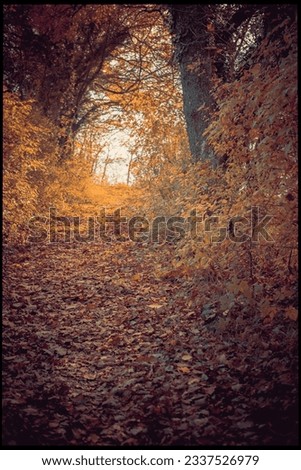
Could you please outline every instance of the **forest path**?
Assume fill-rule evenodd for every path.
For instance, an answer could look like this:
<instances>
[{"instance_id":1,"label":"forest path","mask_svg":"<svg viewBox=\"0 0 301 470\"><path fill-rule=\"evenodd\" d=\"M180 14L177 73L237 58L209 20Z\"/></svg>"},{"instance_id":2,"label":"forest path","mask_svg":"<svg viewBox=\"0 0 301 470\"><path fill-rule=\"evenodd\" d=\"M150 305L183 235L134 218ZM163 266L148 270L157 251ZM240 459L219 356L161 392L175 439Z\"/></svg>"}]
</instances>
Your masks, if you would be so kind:
<instances>
[{"instance_id":1,"label":"forest path","mask_svg":"<svg viewBox=\"0 0 301 470\"><path fill-rule=\"evenodd\" d=\"M3 377L4 385L4 444L11 445L202 445L230 445L289 440L293 429L285 430L284 425L291 426L292 416L286 424L283 416L273 425L273 409L279 405L267 398L272 390L263 388L270 382L268 369L262 377L262 368L269 358L270 351L266 348L264 358L260 358L257 346L253 345L253 364L250 355L250 346L221 336L208 330L198 312L190 308L177 282L162 273L167 266L171 247L139 245L131 242L104 243L97 245L71 244L33 245L23 250L11 250L5 256L3 341L4 359ZM254 412L257 406L262 406L267 414L263 420ZM261 379L259 394L253 386ZM272 424L276 431L270 432Z\"/></svg>"}]
</instances>

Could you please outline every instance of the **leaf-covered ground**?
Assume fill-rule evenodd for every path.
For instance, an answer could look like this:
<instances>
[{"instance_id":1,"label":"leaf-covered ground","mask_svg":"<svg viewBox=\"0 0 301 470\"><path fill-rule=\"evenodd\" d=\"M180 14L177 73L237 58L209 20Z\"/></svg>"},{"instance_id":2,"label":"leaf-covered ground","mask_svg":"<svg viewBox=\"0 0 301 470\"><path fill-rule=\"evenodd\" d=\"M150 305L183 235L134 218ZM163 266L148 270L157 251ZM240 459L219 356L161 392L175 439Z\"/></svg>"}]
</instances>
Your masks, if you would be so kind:
<instances>
[{"instance_id":1,"label":"leaf-covered ground","mask_svg":"<svg viewBox=\"0 0 301 470\"><path fill-rule=\"evenodd\" d=\"M201 446L294 445L298 444L297 429L297 338L296 323L284 319L265 325L251 314L234 320L223 318L207 318L202 315L202 306L191 308L186 296L185 282L166 274L172 246L151 246L127 242L114 243L105 242L97 244L58 244L7 249L4 254L3 375L3 443L8 446L23 445L150 446L194 445Z\"/></svg>"}]
</instances>

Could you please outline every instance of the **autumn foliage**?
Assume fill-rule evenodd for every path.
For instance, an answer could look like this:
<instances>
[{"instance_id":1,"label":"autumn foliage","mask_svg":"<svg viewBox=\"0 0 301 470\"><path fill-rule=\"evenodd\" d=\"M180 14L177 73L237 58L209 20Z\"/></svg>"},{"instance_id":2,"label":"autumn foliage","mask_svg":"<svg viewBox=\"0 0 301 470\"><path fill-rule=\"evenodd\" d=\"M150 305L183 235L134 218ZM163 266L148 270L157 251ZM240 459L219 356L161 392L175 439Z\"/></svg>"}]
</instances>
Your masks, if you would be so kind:
<instances>
[{"instance_id":1,"label":"autumn foliage","mask_svg":"<svg viewBox=\"0 0 301 470\"><path fill-rule=\"evenodd\" d=\"M190 290L193 304L208 302L217 303L222 310L229 312L239 305L247 312L258 313L263 318L269 320L280 313L293 320L297 318L297 293L295 284L297 269L297 145L296 33L295 28L285 29L283 42L272 40L276 28L256 52L252 66L233 82L223 84L217 79L214 95L218 108L207 131L208 140L221 162L216 170L208 163L197 163L184 170L174 159L172 171L168 169L168 176L162 184L159 178L153 191L157 191L157 213L166 205L177 215L188 217L192 208L203 218L199 224L202 239L187 237L178 243L173 263L175 276L187 276L191 278ZM266 226L268 237L252 236L252 209L258 211L258 223L268 216L270 221ZM233 241L229 222L236 217L245 217L236 227L237 238ZM220 227L226 227L228 235L224 241L217 242L218 235ZM211 232L204 232L207 222L210 226ZM171 164L166 161L166 169ZM210 219L217 216L219 220Z\"/></svg>"},{"instance_id":2,"label":"autumn foliage","mask_svg":"<svg viewBox=\"0 0 301 470\"><path fill-rule=\"evenodd\" d=\"M297 277L297 225L298 221L297 168L297 31L292 8L266 5L152 5L6 5L3 161L4 327L4 441L6 445L135 445L295 445L297 441L297 332L298 314ZM78 219L85 233L93 216L99 230L101 209L106 208L110 235L84 239L67 239L64 224ZM122 161L122 149L116 160L106 150L120 130L126 136L124 144L130 155L122 182L110 181L108 167ZM32 238L34 221L47 223L51 207L57 215L58 234L50 232L40 242ZM112 226L115 209L127 220L121 231ZM188 99L200 83L206 88L192 104ZM136 231L137 237L130 236L129 220ZM159 221L156 238L150 230ZM206 129L198 142L197 129ZM192 148L204 151L194 155ZM201 118L193 130L191 124Z\"/></svg>"}]
</instances>

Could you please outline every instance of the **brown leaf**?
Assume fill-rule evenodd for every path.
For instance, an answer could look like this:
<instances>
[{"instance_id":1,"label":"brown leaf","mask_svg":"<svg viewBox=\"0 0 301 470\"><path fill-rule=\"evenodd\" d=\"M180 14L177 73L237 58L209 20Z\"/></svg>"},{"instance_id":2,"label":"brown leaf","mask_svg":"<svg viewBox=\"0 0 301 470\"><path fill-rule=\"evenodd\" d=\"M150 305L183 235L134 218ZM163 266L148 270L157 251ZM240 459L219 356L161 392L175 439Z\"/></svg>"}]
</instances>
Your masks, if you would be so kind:
<instances>
[{"instance_id":1,"label":"brown leaf","mask_svg":"<svg viewBox=\"0 0 301 470\"><path fill-rule=\"evenodd\" d=\"M158 309L164 306L164 304L161 304L156 303L148 305L148 307L155 309Z\"/></svg>"},{"instance_id":2,"label":"brown leaf","mask_svg":"<svg viewBox=\"0 0 301 470\"><path fill-rule=\"evenodd\" d=\"M298 317L298 310L292 306L285 309L285 313L286 317L294 321L297 321Z\"/></svg>"},{"instance_id":3,"label":"brown leaf","mask_svg":"<svg viewBox=\"0 0 301 470\"><path fill-rule=\"evenodd\" d=\"M188 373L190 372L190 368L189 368L185 366L178 366L177 368L180 372L184 373Z\"/></svg>"}]
</instances>

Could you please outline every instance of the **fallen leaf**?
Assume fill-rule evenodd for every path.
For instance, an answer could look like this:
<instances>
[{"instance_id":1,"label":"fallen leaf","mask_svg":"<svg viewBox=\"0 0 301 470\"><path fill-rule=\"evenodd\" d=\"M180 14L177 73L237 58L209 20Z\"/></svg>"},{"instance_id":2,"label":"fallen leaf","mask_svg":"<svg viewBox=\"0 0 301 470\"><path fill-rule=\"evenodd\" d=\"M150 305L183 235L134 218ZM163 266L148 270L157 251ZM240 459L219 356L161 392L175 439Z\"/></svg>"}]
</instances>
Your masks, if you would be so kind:
<instances>
[{"instance_id":1,"label":"fallen leaf","mask_svg":"<svg viewBox=\"0 0 301 470\"><path fill-rule=\"evenodd\" d=\"M216 387L217 386L213 385L209 387L207 387L205 388L205 392L210 395L212 395L215 391Z\"/></svg>"},{"instance_id":2,"label":"fallen leaf","mask_svg":"<svg viewBox=\"0 0 301 470\"><path fill-rule=\"evenodd\" d=\"M54 351L60 356L65 356L67 354L67 350L63 348L59 347L55 347Z\"/></svg>"},{"instance_id":3,"label":"fallen leaf","mask_svg":"<svg viewBox=\"0 0 301 470\"><path fill-rule=\"evenodd\" d=\"M95 373L85 373L81 376L84 378L88 380L95 380L97 376L97 374Z\"/></svg>"},{"instance_id":4,"label":"fallen leaf","mask_svg":"<svg viewBox=\"0 0 301 470\"><path fill-rule=\"evenodd\" d=\"M190 385L195 384L200 382L200 378L196 377L189 379L188 384Z\"/></svg>"},{"instance_id":5,"label":"fallen leaf","mask_svg":"<svg viewBox=\"0 0 301 470\"><path fill-rule=\"evenodd\" d=\"M99 440L99 436L96 434L91 434L88 439L90 443L91 442L93 444L97 444Z\"/></svg>"},{"instance_id":6,"label":"fallen leaf","mask_svg":"<svg viewBox=\"0 0 301 470\"><path fill-rule=\"evenodd\" d=\"M135 436L145 431L145 428L141 426L137 426L137 427L132 428L130 431L131 434Z\"/></svg>"},{"instance_id":7,"label":"fallen leaf","mask_svg":"<svg viewBox=\"0 0 301 470\"><path fill-rule=\"evenodd\" d=\"M190 368L189 368L185 366L181 366L177 368L180 372L184 373L188 373L190 372Z\"/></svg>"},{"instance_id":8,"label":"fallen leaf","mask_svg":"<svg viewBox=\"0 0 301 470\"><path fill-rule=\"evenodd\" d=\"M209 418L196 418L198 419L194 419L193 422L194 426L198 427L202 427L208 424Z\"/></svg>"},{"instance_id":9,"label":"fallen leaf","mask_svg":"<svg viewBox=\"0 0 301 470\"><path fill-rule=\"evenodd\" d=\"M185 354L180 358L184 361L190 361L192 358L193 357L189 354Z\"/></svg>"},{"instance_id":10,"label":"fallen leaf","mask_svg":"<svg viewBox=\"0 0 301 470\"><path fill-rule=\"evenodd\" d=\"M60 423L57 421L53 421L49 422L49 427L52 428L56 428L60 426Z\"/></svg>"},{"instance_id":11,"label":"fallen leaf","mask_svg":"<svg viewBox=\"0 0 301 470\"><path fill-rule=\"evenodd\" d=\"M238 384L240 383L236 384L235 384L231 386L231 389L234 391L238 391L242 388L242 384Z\"/></svg>"},{"instance_id":12,"label":"fallen leaf","mask_svg":"<svg viewBox=\"0 0 301 470\"><path fill-rule=\"evenodd\" d=\"M245 429L251 428L254 424L252 421L243 421L245 422L240 422L236 424L236 426L237 428L242 430Z\"/></svg>"},{"instance_id":13,"label":"fallen leaf","mask_svg":"<svg viewBox=\"0 0 301 470\"><path fill-rule=\"evenodd\" d=\"M285 309L285 313L286 317L294 321L296 321L298 318L298 310L292 306Z\"/></svg>"}]
</instances>

